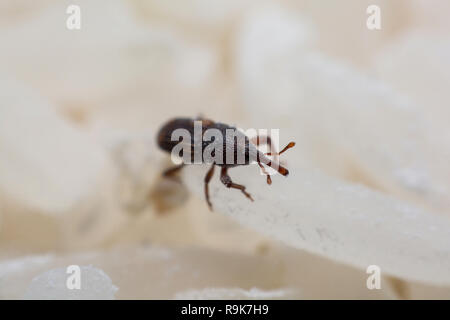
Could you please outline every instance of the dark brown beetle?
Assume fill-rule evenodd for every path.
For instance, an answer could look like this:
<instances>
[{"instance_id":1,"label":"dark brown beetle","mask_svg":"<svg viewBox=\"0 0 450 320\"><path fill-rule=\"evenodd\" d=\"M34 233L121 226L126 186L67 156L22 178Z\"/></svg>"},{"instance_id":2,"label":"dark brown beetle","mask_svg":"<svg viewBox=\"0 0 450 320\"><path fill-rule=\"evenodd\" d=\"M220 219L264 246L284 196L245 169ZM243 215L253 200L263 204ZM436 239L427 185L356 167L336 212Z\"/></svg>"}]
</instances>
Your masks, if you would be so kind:
<instances>
[{"instance_id":1,"label":"dark brown beetle","mask_svg":"<svg viewBox=\"0 0 450 320\"><path fill-rule=\"evenodd\" d=\"M212 164L205 177L204 182L204 187L206 200L210 209L212 209L212 205L209 198L209 190L208 185L213 175L215 166L221 166L220 181L228 188L232 188L239 189L248 198L253 201L252 197L246 190L245 186L233 182L227 172L230 167L241 165L247 165L253 162L257 162L267 177L267 183L271 185L271 180L270 176L263 167L264 164L277 170L281 175L286 176L290 173L288 170L277 162L267 157L267 155L280 155L288 149L293 147L295 143L291 142L279 152L274 152L270 137L266 136L257 136L250 139L243 133L234 127L221 123L199 117L195 119L189 118L178 118L172 119L162 126L157 135L157 143L161 149L170 153L181 141L172 139L172 133L177 129L184 129L188 131L191 138L188 148L190 151L190 163L194 163L194 157L195 151L194 144L194 125L195 121L201 121L201 145L198 149L202 154L200 155L201 163L208 163ZM225 157L226 152L231 150L234 154L234 161L240 151L244 156L244 161L240 163L236 161L229 163L222 161L219 163L213 159L204 155L204 151L211 143L215 143L218 151L221 152L220 157ZM203 139L203 134L209 129L215 129L221 132L223 139L219 141ZM163 174L166 176L172 176L178 171L185 166L184 162L179 165L168 169ZM271 152L264 154L256 148L260 145L260 141L266 144L270 147ZM231 139L227 136L226 131L231 129L236 136ZM184 156L181 152L180 156Z\"/></svg>"}]
</instances>

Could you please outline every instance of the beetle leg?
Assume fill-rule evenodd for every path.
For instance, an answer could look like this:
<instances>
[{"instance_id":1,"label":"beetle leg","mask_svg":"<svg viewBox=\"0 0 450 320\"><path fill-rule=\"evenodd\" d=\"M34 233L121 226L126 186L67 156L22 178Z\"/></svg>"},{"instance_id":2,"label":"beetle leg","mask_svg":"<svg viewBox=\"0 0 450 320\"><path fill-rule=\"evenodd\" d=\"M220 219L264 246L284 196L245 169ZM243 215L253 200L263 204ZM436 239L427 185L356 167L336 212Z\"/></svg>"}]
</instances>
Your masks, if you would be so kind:
<instances>
[{"instance_id":1,"label":"beetle leg","mask_svg":"<svg viewBox=\"0 0 450 320\"><path fill-rule=\"evenodd\" d=\"M267 184L271 185L272 181L270 175L265 169L261 163L262 162L257 162L260 167L262 171L267 177Z\"/></svg>"},{"instance_id":2,"label":"beetle leg","mask_svg":"<svg viewBox=\"0 0 450 320\"><path fill-rule=\"evenodd\" d=\"M168 177L173 177L177 172L183 168L185 164L183 163L178 165L167 169L163 172L163 176Z\"/></svg>"},{"instance_id":3,"label":"beetle leg","mask_svg":"<svg viewBox=\"0 0 450 320\"><path fill-rule=\"evenodd\" d=\"M215 163L213 163L211 167L208 171L204 179L204 185L205 197L208 205L211 211L212 211L212 205L209 198L209 183L213 175L215 166Z\"/></svg>"},{"instance_id":4,"label":"beetle leg","mask_svg":"<svg viewBox=\"0 0 450 320\"><path fill-rule=\"evenodd\" d=\"M220 179L223 184L228 188L233 188L241 190L242 193L248 198L252 201L254 201L250 194L245 191L246 187L245 186L234 183L232 181L230 177L227 173L228 168L227 167L223 167L222 166Z\"/></svg>"}]
</instances>

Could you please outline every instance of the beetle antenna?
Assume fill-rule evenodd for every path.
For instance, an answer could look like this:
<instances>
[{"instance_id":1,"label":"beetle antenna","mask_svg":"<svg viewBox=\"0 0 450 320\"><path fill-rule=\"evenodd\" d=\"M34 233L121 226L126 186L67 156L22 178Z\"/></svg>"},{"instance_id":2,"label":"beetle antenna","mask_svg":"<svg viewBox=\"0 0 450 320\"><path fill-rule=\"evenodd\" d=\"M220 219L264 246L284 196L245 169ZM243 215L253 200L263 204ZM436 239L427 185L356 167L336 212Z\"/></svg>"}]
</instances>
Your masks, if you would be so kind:
<instances>
[{"instance_id":1,"label":"beetle antenna","mask_svg":"<svg viewBox=\"0 0 450 320\"><path fill-rule=\"evenodd\" d=\"M291 142L283 148L280 152L276 153L268 152L270 153L265 153L265 155L280 155L286 151L287 150L295 146L295 142Z\"/></svg>"},{"instance_id":2,"label":"beetle antenna","mask_svg":"<svg viewBox=\"0 0 450 320\"><path fill-rule=\"evenodd\" d=\"M271 180L268 173L265 170L262 166L262 164L263 164L275 170L279 173L284 176L288 176L289 172L289 171L276 160L273 160L265 156L265 154L258 152L257 158L257 162L258 164L262 169L263 173L267 175L269 178L267 179L268 184L271 184ZM282 152L292 147L292 146L296 144L292 142L285 147Z\"/></svg>"},{"instance_id":3,"label":"beetle antenna","mask_svg":"<svg viewBox=\"0 0 450 320\"><path fill-rule=\"evenodd\" d=\"M274 169L279 173L284 176L288 176L289 172L288 169L287 169L278 162L270 161L266 163L263 163ZM273 156L271 155L278 156L280 155L289 149L295 146L295 142L289 142L280 152L275 153L269 152L264 154L264 155ZM261 168L261 163L260 166Z\"/></svg>"},{"instance_id":4,"label":"beetle antenna","mask_svg":"<svg viewBox=\"0 0 450 320\"><path fill-rule=\"evenodd\" d=\"M284 176L288 176L289 172L288 169L283 166L278 162L273 162L275 161L270 160L266 162L266 161L261 162L259 159L257 162L258 164L261 168L264 174L266 174L268 178L267 179L267 183L271 185L271 181L270 176L262 165L263 164L268 165L266 166L270 167L275 170L279 173Z\"/></svg>"},{"instance_id":5,"label":"beetle antenna","mask_svg":"<svg viewBox=\"0 0 450 320\"><path fill-rule=\"evenodd\" d=\"M267 165L274 169L278 171L278 173L279 173L284 176L288 176L289 174L289 173L288 169L287 169L279 164L279 163L274 164L271 162L270 161Z\"/></svg>"}]
</instances>

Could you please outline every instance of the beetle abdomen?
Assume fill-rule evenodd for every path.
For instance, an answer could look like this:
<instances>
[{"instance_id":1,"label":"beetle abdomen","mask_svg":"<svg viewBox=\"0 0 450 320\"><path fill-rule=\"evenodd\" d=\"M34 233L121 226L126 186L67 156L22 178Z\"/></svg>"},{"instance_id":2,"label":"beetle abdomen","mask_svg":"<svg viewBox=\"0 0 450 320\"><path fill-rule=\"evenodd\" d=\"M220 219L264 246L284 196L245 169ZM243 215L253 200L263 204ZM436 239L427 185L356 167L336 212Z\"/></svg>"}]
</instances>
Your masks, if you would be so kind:
<instances>
[{"instance_id":1,"label":"beetle abdomen","mask_svg":"<svg viewBox=\"0 0 450 320\"><path fill-rule=\"evenodd\" d=\"M167 152L171 152L174 147L181 141L181 138L173 140L172 139L172 133L177 129L184 129L188 131L193 140L194 132L194 124L192 119L188 118L176 118L169 121L162 126L159 131L157 135L157 142L159 147Z\"/></svg>"}]
</instances>

